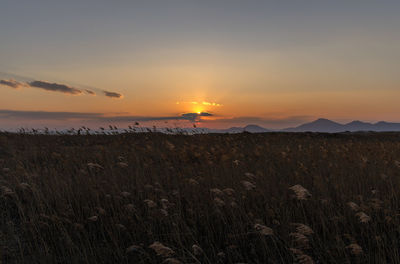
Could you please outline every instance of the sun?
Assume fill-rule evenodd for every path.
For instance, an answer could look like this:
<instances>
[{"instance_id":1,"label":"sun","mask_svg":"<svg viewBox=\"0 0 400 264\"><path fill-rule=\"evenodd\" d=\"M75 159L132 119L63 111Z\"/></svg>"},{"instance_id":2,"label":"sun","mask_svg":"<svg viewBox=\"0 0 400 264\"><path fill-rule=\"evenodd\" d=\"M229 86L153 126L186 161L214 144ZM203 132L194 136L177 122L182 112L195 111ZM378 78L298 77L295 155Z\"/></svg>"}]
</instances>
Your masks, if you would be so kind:
<instances>
[{"instance_id":1,"label":"sun","mask_svg":"<svg viewBox=\"0 0 400 264\"><path fill-rule=\"evenodd\" d=\"M196 106L193 110L194 113L200 114L205 111L204 110L202 107L198 106Z\"/></svg>"},{"instance_id":2,"label":"sun","mask_svg":"<svg viewBox=\"0 0 400 264\"><path fill-rule=\"evenodd\" d=\"M179 105L183 105L183 109L179 107L181 111L184 110L184 112L188 112L194 114L200 115L208 113L211 110L213 110L224 105L218 103L199 100L200 101L178 101L174 104Z\"/></svg>"}]
</instances>

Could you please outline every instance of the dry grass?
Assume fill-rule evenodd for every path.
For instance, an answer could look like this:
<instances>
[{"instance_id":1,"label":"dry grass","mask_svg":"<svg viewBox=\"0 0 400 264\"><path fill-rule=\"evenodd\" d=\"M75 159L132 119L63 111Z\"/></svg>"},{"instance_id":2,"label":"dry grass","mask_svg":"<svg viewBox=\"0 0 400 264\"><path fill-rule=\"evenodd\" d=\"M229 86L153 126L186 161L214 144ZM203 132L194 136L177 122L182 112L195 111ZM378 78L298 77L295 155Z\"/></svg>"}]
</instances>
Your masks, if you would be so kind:
<instances>
[{"instance_id":1,"label":"dry grass","mask_svg":"<svg viewBox=\"0 0 400 264\"><path fill-rule=\"evenodd\" d=\"M107 135L35 135L2 133L0 140L0 262L7 263L282 263L400 263L400 213L400 134L393 133L375 134L277 134L195 135L166 135L155 133Z\"/></svg>"}]
</instances>

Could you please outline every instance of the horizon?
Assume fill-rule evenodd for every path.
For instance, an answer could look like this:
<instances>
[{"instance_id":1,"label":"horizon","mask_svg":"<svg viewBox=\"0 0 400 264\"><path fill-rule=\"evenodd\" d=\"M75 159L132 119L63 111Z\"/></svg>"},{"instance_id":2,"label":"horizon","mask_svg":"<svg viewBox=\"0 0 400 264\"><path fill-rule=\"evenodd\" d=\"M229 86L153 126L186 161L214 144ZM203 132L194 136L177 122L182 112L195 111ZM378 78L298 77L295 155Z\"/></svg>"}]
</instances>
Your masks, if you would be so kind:
<instances>
[{"instance_id":1,"label":"horizon","mask_svg":"<svg viewBox=\"0 0 400 264\"><path fill-rule=\"evenodd\" d=\"M400 131L400 122L389 122L382 120L374 122L368 122L360 120L355 120L344 122L340 122L325 118L320 118L292 126L278 128L264 127L264 126L251 123L241 126L231 126L214 128L210 127L198 127L195 123L191 123L190 126L168 126L164 124L164 126L155 126L157 125L147 126L143 125L136 121L127 124L127 126L119 126L116 124L110 123L103 126L85 125L67 126L69 125L49 127L47 126L14 127L2 130L0 128L0 132L26 132L35 131L39 133L44 132L62 132L75 133L79 130L85 131L88 133L112 131L125 132L146 132L153 131L170 133L183 131L197 133L232 133L249 132L254 133L277 132L319 132L326 133L349 132L393 132ZM329 127L329 125L339 126L335 128Z\"/></svg>"},{"instance_id":2,"label":"horizon","mask_svg":"<svg viewBox=\"0 0 400 264\"><path fill-rule=\"evenodd\" d=\"M62 3L43 1L16 1L5 0L0 11L0 28L3 36L0 50L0 130L15 129L23 127L97 127L111 125L126 127L137 121L147 127L193 127L219 129L253 124L270 129L280 129L299 126L322 117L341 123L348 123L354 120L373 123L381 121L400 123L399 111L400 86L399 73L400 36L395 33L400 26L400 3L392 1L363 1L362 5L354 2L342 1L327 3L312 1L291 3L286 1L274 2L249 1L244 4L240 1L149 1L144 2L70 1Z\"/></svg>"}]
</instances>

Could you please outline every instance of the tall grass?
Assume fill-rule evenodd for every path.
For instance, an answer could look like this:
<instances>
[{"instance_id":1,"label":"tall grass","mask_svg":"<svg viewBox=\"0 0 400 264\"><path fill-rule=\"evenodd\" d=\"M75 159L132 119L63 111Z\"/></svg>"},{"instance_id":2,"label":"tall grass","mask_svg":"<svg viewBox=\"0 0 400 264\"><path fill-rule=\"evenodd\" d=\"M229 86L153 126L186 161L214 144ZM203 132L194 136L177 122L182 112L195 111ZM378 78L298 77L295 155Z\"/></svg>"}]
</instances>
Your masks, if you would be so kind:
<instances>
[{"instance_id":1,"label":"tall grass","mask_svg":"<svg viewBox=\"0 0 400 264\"><path fill-rule=\"evenodd\" d=\"M1 133L0 139L0 259L4 263L278 263L400 263L400 214L399 210L400 178L400 134L393 133L373 134L289 134L281 133L259 134L242 134L168 135L156 133L130 133L110 135L39 135Z\"/></svg>"}]
</instances>

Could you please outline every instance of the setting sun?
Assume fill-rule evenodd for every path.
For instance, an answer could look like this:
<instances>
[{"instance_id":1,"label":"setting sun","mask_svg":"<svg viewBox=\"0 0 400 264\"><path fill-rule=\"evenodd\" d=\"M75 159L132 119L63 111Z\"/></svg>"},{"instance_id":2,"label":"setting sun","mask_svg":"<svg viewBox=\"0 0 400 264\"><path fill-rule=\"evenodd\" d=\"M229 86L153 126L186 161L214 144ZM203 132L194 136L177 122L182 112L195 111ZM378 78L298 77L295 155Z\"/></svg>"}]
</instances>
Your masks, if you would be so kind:
<instances>
[{"instance_id":1,"label":"setting sun","mask_svg":"<svg viewBox=\"0 0 400 264\"><path fill-rule=\"evenodd\" d=\"M200 114L205 111L203 108L199 107L195 107L193 110L194 113Z\"/></svg>"}]
</instances>

